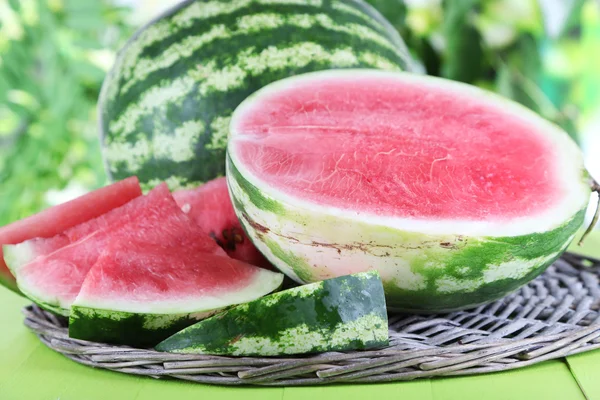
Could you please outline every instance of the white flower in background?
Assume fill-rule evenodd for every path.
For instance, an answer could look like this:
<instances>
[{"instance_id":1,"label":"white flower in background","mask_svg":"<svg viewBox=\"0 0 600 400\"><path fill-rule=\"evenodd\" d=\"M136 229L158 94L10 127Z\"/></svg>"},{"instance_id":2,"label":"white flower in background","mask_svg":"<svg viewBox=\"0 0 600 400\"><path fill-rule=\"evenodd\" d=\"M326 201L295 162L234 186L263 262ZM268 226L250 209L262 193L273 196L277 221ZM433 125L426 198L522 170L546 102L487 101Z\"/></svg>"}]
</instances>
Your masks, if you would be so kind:
<instances>
[{"instance_id":1,"label":"white flower in background","mask_svg":"<svg viewBox=\"0 0 600 400\"><path fill-rule=\"evenodd\" d=\"M113 0L116 5L129 7L133 10L133 14L131 15L129 23L136 26L143 25L166 10L183 1L184 0Z\"/></svg>"}]
</instances>

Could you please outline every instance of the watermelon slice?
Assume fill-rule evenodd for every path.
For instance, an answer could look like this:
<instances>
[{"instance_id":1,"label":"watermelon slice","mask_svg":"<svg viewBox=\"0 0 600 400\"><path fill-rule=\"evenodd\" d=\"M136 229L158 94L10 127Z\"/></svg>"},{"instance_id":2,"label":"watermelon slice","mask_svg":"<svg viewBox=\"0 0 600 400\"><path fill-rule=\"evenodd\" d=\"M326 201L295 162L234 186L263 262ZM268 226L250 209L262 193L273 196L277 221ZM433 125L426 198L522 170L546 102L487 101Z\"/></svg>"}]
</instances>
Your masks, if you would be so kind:
<instances>
[{"instance_id":1,"label":"watermelon slice","mask_svg":"<svg viewBox=\"0 0 600 400\"><path fill-rule=\"evenodd\" d=\"M31 262L19 266L13 270L16 276L18 286L24 294L44 308L62 315L69 315L71 305L75 299L88 272L110 241L119 241L126 243L142 241L147 244L164 246L193 243L196 250L225 256L225 252L182 212L173 199L166 184L160 184L147 195L137 198L97 220L88 222L96 228L101 227L81 239L48 254L36 254ZM14 246L4 246L7 259L16 260L33 258L30 252L35 250L36 246L30 246L26 243ZM84 225L77 228L79 232L92 231ZM115 225L106 225L111 220ZM42 242L39 247L45 247Z\"/></svg>"},{"instance_id":2,"label":"watermelon slice","mask_svg":"<svg viewBox=\"0 0 600 400\"><path fill-rule=\"evenodd\" d=\"M254 300L275 290L282 283L283 275L243 263L225 256L204 253L204 246L195 241L168 246L150 246L146 243L125 243L115 240L110 243L88 274L74 303L70 317L69 334L72 338L137 346L152 346L180 330L208 316L225 307Z\"/></svg>"},{"instance_id":3,"label":"watermelon slice","mask_svg":"<svg viewBox=\"0 0 600 400\"><path fill-rule=\"evenodd\" d=\"M156 346L156 350L178 353L208 354L242 356L270 356L367 349L388 346L388 323L383 286L377 271L370 271L323 281L279 292L230 309L181 331Z\"/></svg>"},{"instance_id":4,"label":"watermelon slice","mask_svg":"<svg viewBox=\"0 0 600 400\"><path fill-rule=\"evenodd\" d=\"M307 283L375 268L382 274L389 308L421 312L438 312L471 307L497 299L530 281L561 255L582 225L590 194L590 178L584 167L580 150L565 132L520 105L477 88L457 82L425 76L369 70L343 70L312 73L281 80L251 95L234 113L230 129L227 177L235 208L250 238L274 265L299 282Z\"/></svg>"},{"instance_id":5,"label":"watermelon slice","mask_svg":"<svg viewBox=\"0 0 600 400\"><path fill-rule=\"evenodd\" d=\"M137 177L131 177L91 192L78 198L45 210L39 213L0 228L0 245L20 243L33 238L48 238L61 233L68 229L97 217L113 209L121 206L142 194ZM4 261L1 248L0 251L0 284L19 293L14 277Z\"/></svg>"},{"instance_id":6,"label":"watermelon slice","mask_svg":"<svg viewBox=\"0 0 600 400\"><path fill-rule=\"evenodd\" d=\"M269 269L273 268L263 255L259 252L246 235L235 213L230 197L226 179L222 177L211 181L195 189L174 191L173 195L177 203L188 216L195 220L227 253L232 258L254 265Z\"/></svg>"}]
</instances>

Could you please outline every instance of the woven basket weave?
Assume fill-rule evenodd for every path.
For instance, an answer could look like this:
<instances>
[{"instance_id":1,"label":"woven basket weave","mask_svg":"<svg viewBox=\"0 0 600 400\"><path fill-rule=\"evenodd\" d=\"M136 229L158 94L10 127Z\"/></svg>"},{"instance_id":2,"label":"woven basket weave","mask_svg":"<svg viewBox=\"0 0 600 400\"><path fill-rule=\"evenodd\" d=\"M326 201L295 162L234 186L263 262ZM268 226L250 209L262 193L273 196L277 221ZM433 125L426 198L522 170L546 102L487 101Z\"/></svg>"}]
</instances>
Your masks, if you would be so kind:
<instances>
[{"instance_id":1,"label":"woven basket weave","mask_svg":"<svg viewBox=\"0 0 600 400\"><path fill-rule=\"evenodd\" d=\"M334 383L361 383L398 381L439 376L479 374L518 368L540 362L590 350L600 347L600 260L585 258L566 252L561 259L554 263L545 273L517 292L499 301L470 310L440 315L427 315L390 314L389 319L390 346L380 350L343 353L329 353L299 357L244 358L160 353L155 351L74 340L68 337L66 320L32 306L24 308L25 324L50 348L77 362L93 367L158 378L172 378L204 383L227 385L253 385L292 386Z\"/></svg>"}]
</instances>

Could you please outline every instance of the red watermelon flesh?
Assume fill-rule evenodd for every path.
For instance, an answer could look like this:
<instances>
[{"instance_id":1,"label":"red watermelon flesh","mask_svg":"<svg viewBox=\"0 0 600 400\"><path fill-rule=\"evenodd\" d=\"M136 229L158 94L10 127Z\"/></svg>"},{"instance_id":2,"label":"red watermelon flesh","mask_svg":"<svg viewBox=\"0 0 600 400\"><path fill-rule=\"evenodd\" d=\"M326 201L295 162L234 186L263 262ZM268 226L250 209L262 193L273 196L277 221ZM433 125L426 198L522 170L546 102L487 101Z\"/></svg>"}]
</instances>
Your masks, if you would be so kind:
<instances>
[{"instance_id":1,"label":"red watermelon flesh","mask_svg":"<svg viewBox=\"0 0 600 400\"><path fill-rule=\"evenodd\" d=\"M222 255L203 253L202 245L192 242L170 246L150 246L146 243L129 243L125 245L113 240L100 257L85 279L78 296L76 304L93 304L106 309L126 311L167 312L177 303L193 302L202 299L225 297L226 293L241 290L259 272L259 268ZM194 312L199 310L193 307L179 312ZM126 310L125 303L135 304Z\"/></svg>"},{"instance_id":2,"label":"red watermelon flesh","mask_svg":"<svg viewBox=\"0 0 600 400\"><path fill-rule=\"evenodd\" d=\"M68 229L88 221L123 205L142 194L138 180L135 176L96 190L68 202L49 208L29 217L0 228L0 245L9 244L17 244L35 238L48 238L60 234ZM0 282L7 287L17 291L16 281L4 261L1 247L0 250ZM57 239L55 243L49 245L45 252L61 247L69 242L63 237Z\"/></svg>"},{"instance_id":3,"label":"red watermelon flesh","mask_svg":"<svg viewBox=\"0 0 600 400\"><path fill-rule=\"evenodd\" d=\"M176 202L188 216L195 220L201 228L219 244L227 253L232 258L254 265L269 269L273 268L263 255L257 249L246 235L235 213L229 194L226 178L222 177L211 181L195 189L187 190L180 190L173 193Z\"/></svg>"},{"instance_id":4,"label":"red watermelon flesh","mask_svg":"<svg viewBox=\"0 0 600 400\"><path fill-rule=\"evenodd\" d=\"M309 202L357 213L393 218L473 221L510 219L537 215L560 203L566 195L556 167L557 148L532 127L531 121L511 116L501 108L475 96L458 96L457 91L441 86L425 90L423 81L407 79L387 79L365 73L302 81L279 87L244 109L232 123L236 143L231 149L252 176L259 177L262 184L275 188L283 194Z\"/></svg>"},{"instance_id":5,"label":"red watermelon flesh","mask_svg":"<svg viewBox=\"0 0 600 400\"><path fill-rule=\"evenodd\" d=\"M121 217L122 223L111 226L100 224L102 228L83 238L49 254L36 257L33 261L16 270L17 281L20 288L24 293L44 307L67 316L70 306L75 299L88 272L108 244L112 241L126 244L140 242L150 245L168 246L173 245L193 245L195 251L225 256L225 252L198 227L196 223L187 217L176 204L166 185L162 183L147 195L133 200L125 206L110 212L114 214L111 218ZM86 230L80 228L81 233Z\"/></svg>"},{"instance_id":6,"label":"red watermelon flesh","mask_svg":"<svg viewBox=\"0 0 600 400\"><path fill-rule=\"evenodd\" d=\"M159 200L165 202L165 204L172 205L173 201L172 196L165 183L157 187L152 194L130 202L109 212L87 222L73 227L62 233L48 239L42 238L36 238L14 246L8 246L7 250L6 261L13 272L22 266L32 261L37 257L50 254L59 249L83 239L95 232L102 229L115 230L139 218L138 211L145 204L153 204Z\"/></svg>"}]
</instances>

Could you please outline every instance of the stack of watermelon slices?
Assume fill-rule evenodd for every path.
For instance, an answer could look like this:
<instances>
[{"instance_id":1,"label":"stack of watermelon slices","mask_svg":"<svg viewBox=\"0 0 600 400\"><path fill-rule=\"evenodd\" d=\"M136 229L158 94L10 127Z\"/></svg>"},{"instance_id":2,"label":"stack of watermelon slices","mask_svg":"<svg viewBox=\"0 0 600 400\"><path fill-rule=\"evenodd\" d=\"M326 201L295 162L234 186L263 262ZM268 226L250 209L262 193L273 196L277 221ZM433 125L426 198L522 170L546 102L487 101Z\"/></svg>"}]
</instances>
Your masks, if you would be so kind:
<instances>
[{"instance_id":1,"label":"stack of watermelon slices","mask_svg":"<svg viewBox=\"0 0 600 400\"><path fill-rule=\"evenodd\" d=\"M69 333L73 338L138 346L151 346L189 325L231 305L245 303L263 296L277 289L282 283L283 275L228 257L226 253L197 222L197 217L190 218L178 205L166 184L161 184L144 196L138 195L119 205L86 221L82 221L51 237L35 238L4 246L4 258L22 292L43 308L70 318ZM98 197L96 202L88 205L94 209L103 203Z\"/></svg>"}]
</instances>

